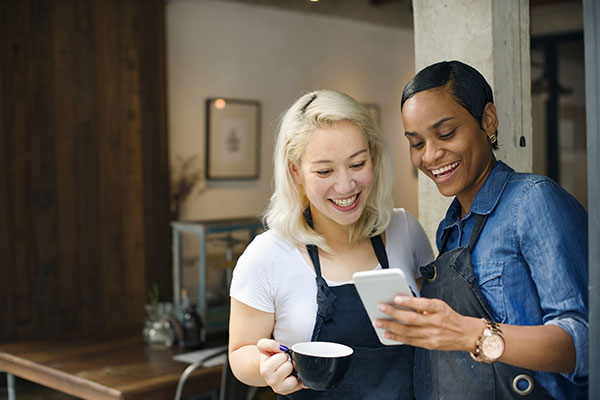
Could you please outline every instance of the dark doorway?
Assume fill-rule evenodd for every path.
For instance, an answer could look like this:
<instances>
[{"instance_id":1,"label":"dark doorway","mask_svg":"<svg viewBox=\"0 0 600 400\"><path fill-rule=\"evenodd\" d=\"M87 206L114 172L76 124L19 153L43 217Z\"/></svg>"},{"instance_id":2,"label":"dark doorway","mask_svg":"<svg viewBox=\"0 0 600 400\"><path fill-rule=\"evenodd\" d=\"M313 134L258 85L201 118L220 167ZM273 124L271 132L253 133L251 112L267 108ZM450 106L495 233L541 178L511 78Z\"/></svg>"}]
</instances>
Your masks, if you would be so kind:
<instances>
[{"instance_id":1,"label":"dark doorway","mask_svg":"<svg viewBox=\"0 0 600 400\"><path fill-rule=\"evenodd\" d=\"M583 31L556 35L531 38L531 55L533 134L533 172L549 176L571 193L587 210L587 174L585 92L585 69Z\"/></svg>"}]
</instances>

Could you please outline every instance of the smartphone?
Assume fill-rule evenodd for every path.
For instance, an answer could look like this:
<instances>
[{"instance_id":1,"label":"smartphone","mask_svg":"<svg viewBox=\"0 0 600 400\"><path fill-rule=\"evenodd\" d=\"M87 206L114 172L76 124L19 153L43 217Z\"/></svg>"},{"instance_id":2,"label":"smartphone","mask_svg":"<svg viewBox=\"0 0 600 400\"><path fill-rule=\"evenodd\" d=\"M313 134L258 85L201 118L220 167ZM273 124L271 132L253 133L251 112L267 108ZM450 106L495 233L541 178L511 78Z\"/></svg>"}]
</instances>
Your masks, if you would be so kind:
<instances>
[{"instance_id":1,"label":"smartphone","mask_svg":"<svg viewBox=\"0 0 600 400\"><path fill-rule=\"evenodd\" d=\"M357 272L353 274L354 283L364 307L372 323L377 319L390 319L390 316L378 310L379 303L388 303L393 304L393 300L396 295L414 296L412 292L403 271L397 268L388 268L379 270ZM385 345L399 345L403 343L397 341L385 338L383 334L386 330L373 327L381 343Z\"/></svg>"}]
</instances>

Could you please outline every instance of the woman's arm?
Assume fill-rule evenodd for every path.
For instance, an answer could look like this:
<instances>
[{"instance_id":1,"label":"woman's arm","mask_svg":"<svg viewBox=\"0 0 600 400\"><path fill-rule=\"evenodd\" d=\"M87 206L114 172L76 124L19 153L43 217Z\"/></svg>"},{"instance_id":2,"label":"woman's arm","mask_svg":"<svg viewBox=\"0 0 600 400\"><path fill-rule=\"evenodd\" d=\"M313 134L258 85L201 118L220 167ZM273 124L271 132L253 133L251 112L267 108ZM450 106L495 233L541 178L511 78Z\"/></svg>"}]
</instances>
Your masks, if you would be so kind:
<instances>
[{"instance_id":1,"label":"woman's arm","mask_svg":"<svg viewBox=\"0 0 600 400\"><path fill-rule=\"evenodd\" d=\"M395 300L396 304L416 310L417 312L395 308L391 305L381 305L381 310L400 323L388 320L376 320L376 326L387 330L386 337L411 345L432 350L453 350L475 352L476 342L484 329L484 322L480 319L460 315L443 301L438 299L419 298L399 296ZM522 326L500 324L505 340L505 352L499 360L505 363L525 368L547 372L570 373L575 369L575 348L571 336L564 330L556 325Z\"/></svg>"},{"instance_id":2,"label":"woman's arm","mask_svg":"<svg viewBox=\"0 0 600 400\"><path fill-rule=\"evenodd\" d=\"M256 345L259 339L271 337L274 325L274 314L261 311L251 307L231 297L229 332L229 361L234 375L241 381L252 386L266 386L266 383L259 372L260 358L260 353Z\"/></svg>"},{"instance_id":3,"label":"woman's arm","mask_svg":"<svg viewBox=\"0 0 600 400\"><path fill-rule=\"evenodd\" d=\"M278 342L270 339L274 326L274 314L261 311L251 307L231 297L229 337L229 360L232 371L239 380L251 386L270 386L276 393L287 394L298 390L303 387L292 374L293 367L286 354L280 350Z\"/></svg>"}]
</instances>

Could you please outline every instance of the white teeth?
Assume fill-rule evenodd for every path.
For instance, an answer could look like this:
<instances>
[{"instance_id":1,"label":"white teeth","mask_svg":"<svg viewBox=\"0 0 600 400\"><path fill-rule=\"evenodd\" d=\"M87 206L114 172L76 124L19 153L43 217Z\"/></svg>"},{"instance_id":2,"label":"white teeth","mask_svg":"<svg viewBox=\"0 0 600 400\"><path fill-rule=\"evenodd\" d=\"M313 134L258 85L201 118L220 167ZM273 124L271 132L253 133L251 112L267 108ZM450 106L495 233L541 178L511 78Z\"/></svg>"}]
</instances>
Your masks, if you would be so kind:
<instances>
[{"instance_id":1,"label":"white teeth","mask_svg":"<svg viewBox=\"0 0 600 400\"><path fill-rule=\"evenodd\" d=\"M331 199L335 204L341 207L348 207L350 206L356 201L357 195L355 195L351 197L346 199L341 200Z\"/></svg>"},{"instance_id":2,"label":"white teeth","mask_svg":"<svg viewBox=\"0 0 600 400\"><path fill-rule=\"evenodd\" d=\"M460 164L460 161L458 161L451 164L441 168L437 169L432 169L431 172L435 175L437 176L455 168Z\"/></svg>"}]
</instances>

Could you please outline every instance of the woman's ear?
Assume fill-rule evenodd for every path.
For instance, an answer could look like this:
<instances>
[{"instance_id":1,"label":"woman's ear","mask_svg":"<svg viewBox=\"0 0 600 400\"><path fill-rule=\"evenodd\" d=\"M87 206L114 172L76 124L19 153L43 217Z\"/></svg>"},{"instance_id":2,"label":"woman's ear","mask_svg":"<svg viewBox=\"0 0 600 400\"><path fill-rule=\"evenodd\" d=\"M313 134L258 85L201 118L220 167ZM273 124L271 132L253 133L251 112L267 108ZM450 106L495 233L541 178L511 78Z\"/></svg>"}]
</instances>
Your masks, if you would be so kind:
<instances>
[{"instance_id":1,"label":"woman's ear","mask_svg":"<svg viewBox=\"0 0 600 400\"><path fill-rule=\"evenodd\" d=\"M302 183L301 177L300 174L298 167L294 163L290 162L288 162L288 167L293 178L296 184L301 185Z\"/></svg>"},{"instance_id":2,"label":"woman's ear","mask_svg":"<svg viewBox=\"0 0 600 400\"><path fill-rule=\"evenodd\" d=\"M482 119L482 127L486 134L489 136L496 133L498 125L498 120L496 107L492 102L486 104L483 114Z\"/></svg>"}]
</instances>

